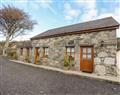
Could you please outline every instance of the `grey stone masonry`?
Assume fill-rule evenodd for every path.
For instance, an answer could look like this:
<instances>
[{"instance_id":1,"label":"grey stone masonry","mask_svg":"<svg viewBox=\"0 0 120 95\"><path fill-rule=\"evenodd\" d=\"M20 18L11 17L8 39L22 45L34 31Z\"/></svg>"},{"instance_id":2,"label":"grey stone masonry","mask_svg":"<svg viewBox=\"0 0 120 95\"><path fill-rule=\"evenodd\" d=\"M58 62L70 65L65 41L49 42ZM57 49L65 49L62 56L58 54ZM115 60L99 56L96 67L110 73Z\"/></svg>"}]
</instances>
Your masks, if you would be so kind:
<instances>
[{"instance_id":1,"label":"grey stone masonry","mask_svg":"<svg viewBox=\"0 0 120 95\"><path fill-rule=\"evenodd\" d=\"M34 59L35 55L34 56L35 47L39 47L39 57L40 61L39 64L46 65L63 69L65 69L64 64L64 57L66 53L66 48L64 47L71 45L75 46L75 59L73 62L74 66L70 67L69 69L71 70L80 71L80 46L83 44L89 45L93 45L94 47L94 73L98 74L99 75L112 75L116 76L117 75L116 68L116 59L117 43L116 34L116 30L107 30L109 31L104 31L88 33L81 34L69 35L57 37L50 38L46 38L37 40L32 40L32 48L33 46L31 53L32 53L31 58L32 58L32 62L34 63ZM48 55L45 59L43 56L43 47L45 47L45 46L49 48L48 53Z\"/></svg>"}]
</instances>

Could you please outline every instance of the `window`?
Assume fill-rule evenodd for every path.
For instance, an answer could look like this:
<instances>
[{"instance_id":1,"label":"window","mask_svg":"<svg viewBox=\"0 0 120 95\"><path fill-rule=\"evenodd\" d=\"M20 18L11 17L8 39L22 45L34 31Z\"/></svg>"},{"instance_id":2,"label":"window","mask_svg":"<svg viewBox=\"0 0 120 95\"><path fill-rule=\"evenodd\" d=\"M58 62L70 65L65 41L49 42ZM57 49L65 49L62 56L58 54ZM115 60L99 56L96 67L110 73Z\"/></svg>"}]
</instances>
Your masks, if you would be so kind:
<instances>
[{"instance_id":1,"label":"window","mask_svg":"<svg viewBox=\"0 0 120 95\"><path fill-rule=\"evenodd\" d=\"M83 48L83 59L91 59L92 58L91 51L92 53L91 48Z\"/></svg>"},{"instance_id":2,"label":"window","mask_svg":"<svg viewBox=\"0 0 120 95\"><path fill-rule=\"evenodd\" d=\"M70 63L74 63L73 62L75 58L75 48L73 47L66 47L66 54L69 58Z\"/></svg>"},{"instance_id":3,"label":"window","mask_svg":"<svg viewBox=\"0 0 120 95\"><path fill-rule=\"evenodd\" d=\"M43 57L47 57L48 55L49 48L47 47L43 47Z\"/></svg>"},{"instance_id":4,"label":"window","mask_svg":"<svg viewBox=\"0 0 120 95\"><path fill-rule=\"evenodd\" d=\"M20 51L20 55L23 55L23 48L21 48Z\"/></svg>"}]
</instances>

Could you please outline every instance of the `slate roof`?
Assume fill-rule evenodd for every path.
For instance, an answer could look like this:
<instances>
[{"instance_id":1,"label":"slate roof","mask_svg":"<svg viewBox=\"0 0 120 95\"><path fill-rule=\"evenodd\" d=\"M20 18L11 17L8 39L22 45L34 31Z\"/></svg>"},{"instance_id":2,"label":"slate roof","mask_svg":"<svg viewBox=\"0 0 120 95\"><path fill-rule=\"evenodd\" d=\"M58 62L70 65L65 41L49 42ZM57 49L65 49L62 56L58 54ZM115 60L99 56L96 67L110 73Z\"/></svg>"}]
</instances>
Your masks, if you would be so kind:
<instances>
[{"instance_id":1,"label":"slate roof","mask_svg":"<svg viewBox=\"0 0 120 95\"><path fill-rule=\"evenodd\" d=\"M57 36L65 35L75 33L80 33L89 32L93 32L93 29L95 32L95 30L99 31L96 29L103 29L104 27L104 31L106 29L110 29L111 27L115 29L119 27L119 23L112 17L106 17L108 18L99 19L91 21L80 23L72 25L62 27L49 30L45 32L39 34L31 38L31 40L39 39L52 37Z\"/></svg>"},{"instance_id":2,"label":"slate roof","mask_svg":"<svg viewBox=\"0 0 120 95\"><path fill-rule=\"evenodd\" d=\"M32 48L31 42L30 41L26 41L26 42L21 43L23 44L17 45L17 48Z\"/></svg>"}]
</instances>

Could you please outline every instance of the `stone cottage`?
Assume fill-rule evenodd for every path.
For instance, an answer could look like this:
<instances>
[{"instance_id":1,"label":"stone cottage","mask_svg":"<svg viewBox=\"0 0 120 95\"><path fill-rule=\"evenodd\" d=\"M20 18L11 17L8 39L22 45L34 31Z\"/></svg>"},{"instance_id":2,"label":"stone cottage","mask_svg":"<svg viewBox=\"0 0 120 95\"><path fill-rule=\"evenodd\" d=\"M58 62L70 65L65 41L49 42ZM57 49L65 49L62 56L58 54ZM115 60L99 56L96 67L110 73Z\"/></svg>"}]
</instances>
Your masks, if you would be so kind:
<instances>
[{"instance_id":1,"label":"stone cottage","mask_svg":"<svg viewBox=\"0 0 120 95\"><path fill-rule=\"evenodd\" d=\"M32 62L32 47L31 42L27 41L28 42L23 42L22 44L17 46L18 50L17 52L18 56L18 60L24 61L27 62Z\"/></svg>"},{"instance_id":2,"label":"stone cottage","mask_svg":"<svg viewBox=\"0 0 120 95\"><path fill-rule=\"evenodd\" d=\"M63 69L67 69L76 71L80 71L98 74L99 75L110 75L117 76L116 54L117 50L117 46L116 29L120 28L119 27L119 24L115 19L111 17L107 17L107 18L100 19L86 22L81 23L67 26L62 27L49 30L31 38L32 50L32 58L31 56L32 63L45 65L59 68Z\"/></svg>"}]
</instances>

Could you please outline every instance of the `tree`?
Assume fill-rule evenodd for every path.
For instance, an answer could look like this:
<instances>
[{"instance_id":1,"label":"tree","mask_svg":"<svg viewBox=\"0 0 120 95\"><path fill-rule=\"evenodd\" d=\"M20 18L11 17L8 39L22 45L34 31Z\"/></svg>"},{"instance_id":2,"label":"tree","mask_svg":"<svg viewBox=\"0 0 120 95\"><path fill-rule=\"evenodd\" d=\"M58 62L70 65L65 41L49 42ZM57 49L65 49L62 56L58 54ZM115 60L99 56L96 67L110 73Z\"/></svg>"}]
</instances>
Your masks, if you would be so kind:
<instances>
[{"instance_id":1,"label":"tree","mask_svg":"<svg viewBox=\"0 0 120 95\"><path fill-rule=\"evenodd\" d=\"M10 41L12 41L12 40L20 35L22 35L26 32L28 32L28 30L32 30L34 25L37 24L32 20L30 20L30 18L28 14L24 12L24 11L12 6L4 6L4 7L0 9L0 34L2 34L5 38L5 42L3 52L3 56L6 56L7 54L7 50L9 46Z\"/></svg>"}]
</instances>

